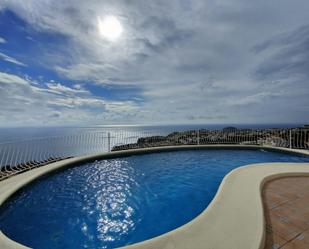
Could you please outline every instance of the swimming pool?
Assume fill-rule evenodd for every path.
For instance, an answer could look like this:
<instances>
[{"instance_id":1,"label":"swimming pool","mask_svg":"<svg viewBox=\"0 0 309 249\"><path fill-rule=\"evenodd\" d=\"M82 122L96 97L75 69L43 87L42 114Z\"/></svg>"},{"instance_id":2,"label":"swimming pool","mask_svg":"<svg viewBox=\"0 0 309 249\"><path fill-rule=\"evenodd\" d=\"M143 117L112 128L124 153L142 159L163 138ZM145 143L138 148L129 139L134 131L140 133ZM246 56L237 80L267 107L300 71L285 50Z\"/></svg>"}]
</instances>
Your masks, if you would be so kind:
<instances>
[{"instance_id":1,"label":"swimming pool","mask_svg":"<svg viewBox=\"0 0 309 249\"><path fill-rule=\"evenodd\" d=\"M155 153L116 159L103 160L98 162L90 163L53 174L30 185L21 191L0 208L0 228L10 238L25 245L35 248L112 248L122 246L151 238L176 228L190 221L204 210L213 198L223 177L234 168L247 164L263 162L309 162L309 158L287 154L258 150L220 150L204 150Z\"/></svg>"}]
</instances>

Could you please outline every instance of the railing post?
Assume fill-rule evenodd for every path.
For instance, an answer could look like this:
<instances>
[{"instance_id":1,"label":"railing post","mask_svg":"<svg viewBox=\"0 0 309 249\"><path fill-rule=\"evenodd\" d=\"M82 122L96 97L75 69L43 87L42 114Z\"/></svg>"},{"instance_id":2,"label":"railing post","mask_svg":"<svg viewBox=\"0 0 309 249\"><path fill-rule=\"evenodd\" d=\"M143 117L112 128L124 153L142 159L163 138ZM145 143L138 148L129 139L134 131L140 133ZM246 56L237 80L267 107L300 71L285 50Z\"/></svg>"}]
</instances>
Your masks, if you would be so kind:
<instances>
[{"instance_id":1,"label":"railing post","mask_svg":"<svg viewBox=\"0 0 309 249\"><path fill-rule=\"evenodd\" d=\"M111 140L110 142L111 138L111 135L109 131L108 134L108 152L112 151L111 150Z\"/></svg>"},{"instance_id":2,"label":"railing post","mask_svg":"<svg viewBox=\"0 0 309 249\"><path fill-rule=\"evenodd\" d=\"M289 148L292 148L292 129L290 129L289 132Z\"/></svg>"},{"instance_id":3,"label":"railing post","mask_svg":"<svg viewBox=\"0 0 309 249\"><path fill-rule=\"evenodd\" d=\"M200 137L199 130L197 130L197 145L200 145Z\"/></svg>"}]
</instances>

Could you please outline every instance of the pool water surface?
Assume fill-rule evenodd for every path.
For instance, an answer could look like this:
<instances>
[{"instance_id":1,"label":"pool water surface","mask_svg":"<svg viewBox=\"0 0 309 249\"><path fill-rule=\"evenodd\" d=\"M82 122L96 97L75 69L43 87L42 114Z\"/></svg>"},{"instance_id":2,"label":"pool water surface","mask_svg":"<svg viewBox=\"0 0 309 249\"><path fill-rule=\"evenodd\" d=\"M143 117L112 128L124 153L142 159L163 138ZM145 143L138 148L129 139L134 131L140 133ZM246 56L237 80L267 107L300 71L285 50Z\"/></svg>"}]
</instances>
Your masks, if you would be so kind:
<instances>
[{"instance_id":1,"label":"pool water surface","mask_svg":"<svg viewBox=\"0 0 309 249\"><path fill-rule=\"evenodd\" d=\"M146 154L114 159L103 160L89 163L52 174L37 181L24 188L6 202L0 209L0 229L8 237L20 243L33 248L43 249L112 248L119 247L149 239L172 230L188 222L197 216L206 208L213 198L224 176L233 169L248 164L270 162L309 162L309 157L259 150L194 150Z\"/></svg>"}]
</instances>

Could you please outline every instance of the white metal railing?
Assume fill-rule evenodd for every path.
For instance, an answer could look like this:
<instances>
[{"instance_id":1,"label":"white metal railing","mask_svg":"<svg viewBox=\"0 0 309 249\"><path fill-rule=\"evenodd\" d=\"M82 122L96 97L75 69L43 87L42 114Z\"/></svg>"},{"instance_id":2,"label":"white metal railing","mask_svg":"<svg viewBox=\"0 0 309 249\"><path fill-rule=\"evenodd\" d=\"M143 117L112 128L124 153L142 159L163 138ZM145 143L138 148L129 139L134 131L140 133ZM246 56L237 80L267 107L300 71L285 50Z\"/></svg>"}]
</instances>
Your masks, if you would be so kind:
<instances>
[{"instance_id":1,"label":"white metal railing","mask_svg":"<svg viewBox=\"0 0 309 249\"><path fill-rule=\"evenodd\" d=\"M84 133L76 135L47 137L0 144L0 180L4 179L15 174L56 161L71 157L94 154L98 153L131 149L161 146L178 145L193 145L216 144L244 144L265 146L286 147L297 149L309 149L309 129L300 128L288 129L242 129L226 128L221 130L210 130L206 129L183 131L169 133L165 131L107 132L98 132Z\"/></svg>"}]
</instances>

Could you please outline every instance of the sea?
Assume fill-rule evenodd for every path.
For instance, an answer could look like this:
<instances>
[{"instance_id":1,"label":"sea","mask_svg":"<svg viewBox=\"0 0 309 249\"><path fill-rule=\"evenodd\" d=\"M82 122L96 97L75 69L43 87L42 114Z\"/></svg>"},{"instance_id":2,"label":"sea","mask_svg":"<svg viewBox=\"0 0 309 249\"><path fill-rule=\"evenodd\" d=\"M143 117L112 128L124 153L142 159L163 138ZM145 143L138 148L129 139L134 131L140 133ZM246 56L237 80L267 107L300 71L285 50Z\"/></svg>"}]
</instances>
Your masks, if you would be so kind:
<instances>
[{"instance_id":1,"label":"sea","mask_svg":"<svg viewBox=\"0 0 309 249\"><path fill-rule=\"evenodd\" d=\"M180 131L200 129L222 129L226 127L230 127L254 129L273 128L286 128L301 127L305 124L295 124L289 124L196 124L150 125L107 125L85 126L74 126L38 127L0 127L0 144L3 143L20 141L33 139L44 138L59 136L69 136L90 133L101 133L99 132L117 134L150 134L154 135L159 134L167 134L176 131Z\"/></svg>"}]
</instances>

